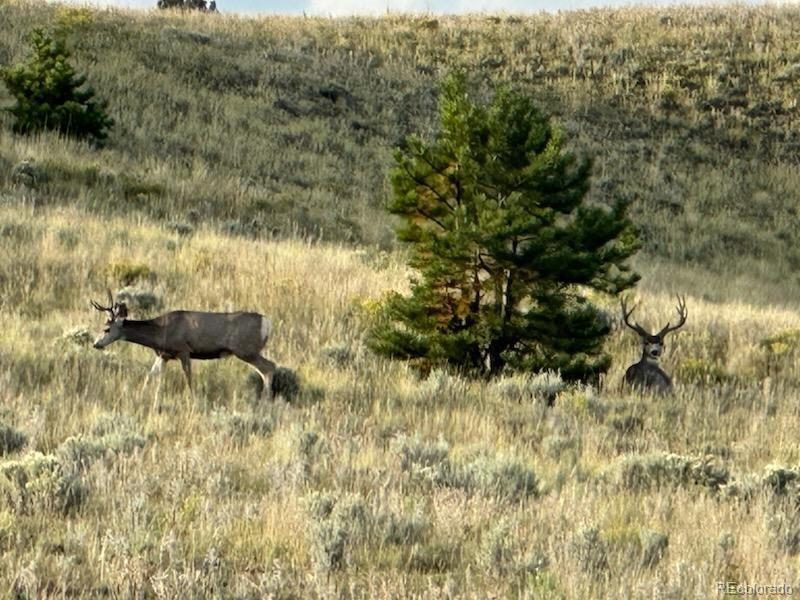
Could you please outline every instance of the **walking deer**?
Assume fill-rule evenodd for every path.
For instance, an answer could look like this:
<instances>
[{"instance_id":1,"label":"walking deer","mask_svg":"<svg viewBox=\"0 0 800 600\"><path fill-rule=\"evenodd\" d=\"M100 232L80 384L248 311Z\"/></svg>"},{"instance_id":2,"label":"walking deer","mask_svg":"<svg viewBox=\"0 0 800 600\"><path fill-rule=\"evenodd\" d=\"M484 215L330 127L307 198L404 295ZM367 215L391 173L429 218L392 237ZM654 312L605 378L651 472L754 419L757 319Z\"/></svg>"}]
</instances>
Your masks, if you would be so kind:
<instances>
[{"instance_id":1,"label":"walking deer","mask_svg":"<svg viewBox=\"0 0 800 600\"><path fill-rule=\"evenodd\" d=\"M103 306L91 300L92 307L109 315L102 334L94 343L95 349L103 349L117 340L122 340L151 348L156 353L156 359L145 380L145 387L151 376L160 375L164 362L176 359L180 361L191 394L192 390L191 359L206 360L223 358L232 355L252 366L261 375L265 397L271 398L272 388L272 378L276 365L261 355L271 330L270 318L257 313L240 312L228 313L188 311L173 311L149 320L127 320L128 311L125 304L115 302L109 290L109 306ZM155 397L160 387L160 378Z\"/></svg>"},{"instance_id":2,"label":"walking deer","mask_svg":"<svg viewBox=\"0 0 800 600\"><path fill-rule=\"evenodd\" d=\"M639 335L643 345L641 359L627 369L624 378L625 383L633 387L652 390L662 394L671 392L672 388L671 378L660 368L659 361L664 349L664 339L667 334L680 328L686 323L687 313L685 298L678 296L677 310L679 318L677 325L673 326L669 323L660 331L655 334L650 334L637 323L630 323L629 318L635 307L628 310L625 299L621 299L621 305L624 323Z\"/></svg>"}]
</instances>

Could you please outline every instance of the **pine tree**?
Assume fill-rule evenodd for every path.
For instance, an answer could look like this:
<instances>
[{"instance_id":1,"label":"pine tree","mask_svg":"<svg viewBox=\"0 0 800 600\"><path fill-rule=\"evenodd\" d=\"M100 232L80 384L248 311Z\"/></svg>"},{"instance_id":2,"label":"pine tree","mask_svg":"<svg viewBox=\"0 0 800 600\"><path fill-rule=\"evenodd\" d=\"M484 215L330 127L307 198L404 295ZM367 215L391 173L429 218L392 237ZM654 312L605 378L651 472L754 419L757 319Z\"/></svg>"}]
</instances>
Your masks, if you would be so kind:
<instances>
[{"instance_id":1,"label":"pine tree","mask_svg":"<svg viewBox=\"0 0 800 600\"><path fill-rule=\"evenodd\" d=\"M94 92L91 87L85 86L86 78L77 74L68 60L70 56L62 40L52 38L37 28L29 35L33 48L33 55L27 63L0 70L0 75L16 103L7 110L16 118L13 128L16 133L28 133L43 130L56 130L71 136L89 139L97 143L103 142L113 121L105 112L104 103L94 100Z\"/></svg>"},{"instance_id":2,"label":"pine tree","mask_svg":"<svg viewBox=\"0 0 800 600\"><path fill-rule=\"evenodd\" d=\"M211 10L207 5L206 0L157 0L157 7L160 9L173 9L196 10L204 11ZM216 4L214 4L213 12L216 10Z\"/></svg>"},{"instance_id":3,"label":"pine tree","mask_svg":"<svg viewBox=\"0 0 800 600\"><path fill-rule=\"evenodd\" d=\"M468 95L464 76L456 73L443 83L440 98L440 130L430 144L413 135L395 153L396 165L390 174L393 194L387 209L403 219L397 237L411 246L410 264L417 272L409 297L394 293L384 302L380 319L367 340L372 349L384 355L414 360L426 366L451 366L476 375L494 375L506 370L558 370L568 379L588 379L606 370L610 360L601 347L611 325L585 296L589 289L616 295L639 280L625 262L638 248L637 236L626 214L627 202L618 199L611 207L588 203L591 163L565 150L565 135L544 116L529 97L504 88L497 91L488 105L475 104Z\"/></svg>"}]
</instances>

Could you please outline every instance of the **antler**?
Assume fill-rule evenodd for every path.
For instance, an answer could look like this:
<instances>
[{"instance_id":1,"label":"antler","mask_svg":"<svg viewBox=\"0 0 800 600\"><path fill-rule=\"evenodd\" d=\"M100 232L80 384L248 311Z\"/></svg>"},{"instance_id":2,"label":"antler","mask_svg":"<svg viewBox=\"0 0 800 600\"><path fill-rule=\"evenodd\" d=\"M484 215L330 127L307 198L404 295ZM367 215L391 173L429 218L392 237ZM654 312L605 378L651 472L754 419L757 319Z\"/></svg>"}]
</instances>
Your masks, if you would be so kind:
<instances>
[{"instance_id":1,"label":"antler","mask_svg":"<svg viewBox=\"0 0 800 600\"><path fill-rule=\"evenodd\" d=\"M678 302L676 309L679 316L679 321L677 325L672 328L669 323L659 332L658 336L663 336L682 327L686 321L688 313L685 303L685 296L676 295Z\"/></svg>"},{"instance_id":2,"label":"antler","mask_svg":"<svg viewBox=\"0 0 800 600\"><path fill-rule=\"evenodd\" d=\"M90 305L94 308L99 311L111 312L113 311L113 307L105 307L93 300L90 300Z\"/></svg>"},{"instance_id":3,"label":"antler","mask_svg":"<svg viewBox=\"0 0 800 600\"><path fill-rule=\"evenodd\" d=\"M103 306L93 300L90 301L91 306L97 310L102 311L113 313L115 303L114 302L112 293L109 288L108 292L109 304L108 308Z\"/></svg>"},{"instance_id":4,"label":"antler","mask_svg":"<svg viewBox=\"0 0 800 600\"><path fill-rule=\"evenodd\" d=\"M635 310L636 306L635 306L629 310L627 308L627 302L625 298L621 298L621 305L624 323L630 328L634 330L638 334L642 337L651 335L645 330L637 323L632 323L628 320L633 311Z\"/></svg>"}]
</instances>

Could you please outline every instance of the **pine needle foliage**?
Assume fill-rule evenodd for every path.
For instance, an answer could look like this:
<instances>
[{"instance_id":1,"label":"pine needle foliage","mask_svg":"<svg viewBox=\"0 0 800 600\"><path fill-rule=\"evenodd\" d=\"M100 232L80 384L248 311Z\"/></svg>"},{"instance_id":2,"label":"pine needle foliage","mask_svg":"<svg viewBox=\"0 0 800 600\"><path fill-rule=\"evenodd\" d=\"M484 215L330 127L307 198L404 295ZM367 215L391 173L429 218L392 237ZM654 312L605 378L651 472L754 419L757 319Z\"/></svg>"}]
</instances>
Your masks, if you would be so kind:
<instances>
[{"instance_id":1,"label":"pine needle foliage","mask_svg":"<svg viewBox=\"0 0 800 600\"><path fill-rule=\"evenodd\" d=\"M105 112L105 104L94 99L94 90L86 85L86 77L78 74L69 61L70 55L63 40L52 37L40 29L34 29L29 36L34 53L26 63L0 69L0 75L8 90L17 102L7 110L15 117L13 128L16 133L31 133L43 130L56 130L73 137L84 138L99 144L105 141L108 129L113 125L113 121Z\"/></svg>"},{"instance_id":2,"label":"pine needle foliage","mask_svg":"<svg viewBox=\"0 0 800 600\"><path fill-rule=\"evenodd\" d=\"M566 379L588 379L606 370L610 362L602 347L610 324L586 297L587 290L616 294L634 285L638 278L626 263L640 245L627 213L628 201L616 200L611 207L586 202L590 185L591 161L568 152L564 134L536 107L531 97L500 87L486 105L471 100L464 74L454 73L442 84L439 111L440 129L431 143L413 135L396 151L391 180L393 193L387 210L403 219L397 236L411 247L410 265L417 271L409 296L391 294L384 304L380 322L371 332L369 343L380 354L417 361L421 366L448 366L477 375L495 375L505 370L559 370Z\"/></svg>"}]
</instances>

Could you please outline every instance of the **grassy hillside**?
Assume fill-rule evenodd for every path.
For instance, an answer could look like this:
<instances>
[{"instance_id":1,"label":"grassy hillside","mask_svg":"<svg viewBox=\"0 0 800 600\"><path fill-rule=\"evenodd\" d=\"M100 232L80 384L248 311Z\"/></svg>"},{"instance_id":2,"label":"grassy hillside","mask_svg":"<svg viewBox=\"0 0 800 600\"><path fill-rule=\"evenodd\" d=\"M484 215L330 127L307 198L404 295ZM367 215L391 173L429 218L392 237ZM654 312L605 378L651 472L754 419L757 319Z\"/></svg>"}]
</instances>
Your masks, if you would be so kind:
<instances>
[{"instance_id":1,"label":"grassy hillside","mask_svg":"<svg viewBox=\"0 0 800 600\"><path fill-rule=\"evenodd\" d=\"M385 197L385 173L394 145L410 132L428 132L434 119L436 86L442 74L455 67L468 68L477 83L508 82L531 93L562 123L577 147L595 156L596 198L619 193L637 198L634 210L645 236L647 254L707 268L726 275L755 274L771 282L796 281L800 235L797 228L798 184L797 84L800 79L800 9L793 7L732 7L573 12L553 16L344 19L274 17L248 20L216 15L137 14L117 11L91 12L43 4L3 0L0 15L0 62L17 62L25 57L27 32L37 25L66 32L77 65L86 72L118 123L107 150L97 153L81 148L52 153L49 140L37 150L5 140L0 151L0 175L7 186L11 166L29 157L41 167L40 192L50 203L75 204L96 211L147 215L178 225L211 222L219 231L286 237L298 232L333 240L392 245L391 229L381 207Z\"/></svg>"},{"instance_id":2,"label":"grassy hillside","mask_svg":"<svg viewBox=\"0 0 800 600\"><path fill-rule=\"evenodd\" d=\"M11 135L8 120L0 121L0 595L12 597L479 598L715 597L718 582L776 585L800 580L800 452L795 433L800 425L800 305L797 300L796 90L800 78L799 9L751 8L598 11L526 18L240 19L224 16L96 11L0 0L0 61L22 60L27 30L40 25L68 31L74 59L108 103L118 126L102 151L48 134L30 138ZM441 74L456 65L469 67L478 85L506 80L531 91L560 121L578 148L595 155L595 200L616 192L636 196L632 211L644 234L637 320L654 329L673 315L673 293L686 292L689 322L668 340L665 366L678 383L670 398L639 397L620 390L621 374L640 354L638 341L617 323L607 345L614 365L599 388L567 387L554 375L526 375L476 383L440 372L423 381L405 366L367 353L362 336L382 293L406 288L409 275L381 207L393 144L411 131L429 132L435 116L435 88ZM128 294L134 318L174 308L259 310L276 322L267 356L300 374L300 392L270 404L257 403L248 366L235 360L194 363L195 398L188 397L177 365L166 367L159 410L153 409L153 386L141 388L153 353L121 342L100 353L90 347L105 318L87 305L109 286ZM597 298L614 315L618 309L609 299Z\"/></svg>"}]
</instances>

